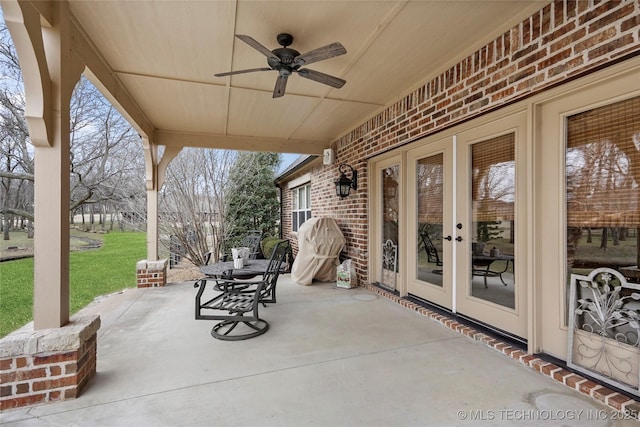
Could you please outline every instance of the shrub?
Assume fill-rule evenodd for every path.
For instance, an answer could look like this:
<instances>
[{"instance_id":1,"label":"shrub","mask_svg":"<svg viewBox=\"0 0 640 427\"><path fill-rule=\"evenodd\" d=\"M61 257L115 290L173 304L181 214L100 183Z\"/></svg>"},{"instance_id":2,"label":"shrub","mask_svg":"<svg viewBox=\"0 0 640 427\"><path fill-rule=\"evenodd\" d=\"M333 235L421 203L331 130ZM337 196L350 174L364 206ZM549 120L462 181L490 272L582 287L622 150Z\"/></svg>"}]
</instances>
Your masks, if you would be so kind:
<instances>
[{"instance_id":1,"label":"shrub","mask_svg":"<svg viewBox=\"0 0 640 427\"><path fill-rule=\"evenodd\" d=\"M263 239L261 243L262 251L263 254L266 259L270 258L277 243L284 241L285 240L275 237L268 237L264 239Z\"/></svg>"}]
</instances>

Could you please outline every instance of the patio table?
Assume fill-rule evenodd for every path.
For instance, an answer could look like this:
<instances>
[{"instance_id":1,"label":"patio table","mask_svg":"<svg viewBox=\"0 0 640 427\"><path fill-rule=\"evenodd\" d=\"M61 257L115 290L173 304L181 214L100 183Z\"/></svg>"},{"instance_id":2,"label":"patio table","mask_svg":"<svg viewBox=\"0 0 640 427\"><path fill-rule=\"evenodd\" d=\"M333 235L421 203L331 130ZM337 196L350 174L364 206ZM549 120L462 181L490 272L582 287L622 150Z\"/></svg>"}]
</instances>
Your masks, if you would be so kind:
<instances>
[{"instance_id":1,"label":"patio table","mask_svg":"<svg viewBox=\"0 0 640 427\"><path fill-rule=\"evenodd\" d=\"M506 255L491 256L483 255L473 255L472 258L473 269L472 274L478 276L484 276L484 284L487 289L487 277L499 277L504 286L508 285L504 280L502 276L503 273L507 272L510 263L514 266L514 256ZM492 270L491 265L497 261L506 261L505 265L503 270ZM483 267L481 268L475 268L477 267Z\"/></svg>"},{"instance_id":2,"label":"patio table","mask_svg":"<svg viewBox=\"0 0 640 427\"><path fill-rule=\"evenodd\" d=\"M218 278L223 276L229 276L233 278L249 278L260 275L263 275L267 270L269 263L269 259L252 259L245 261L247 262L242 269L234 268L234 261L218 262L213 264L202 266L200 267L200 271L205 275L209 277Z\"/></svg>"}]
</instances>

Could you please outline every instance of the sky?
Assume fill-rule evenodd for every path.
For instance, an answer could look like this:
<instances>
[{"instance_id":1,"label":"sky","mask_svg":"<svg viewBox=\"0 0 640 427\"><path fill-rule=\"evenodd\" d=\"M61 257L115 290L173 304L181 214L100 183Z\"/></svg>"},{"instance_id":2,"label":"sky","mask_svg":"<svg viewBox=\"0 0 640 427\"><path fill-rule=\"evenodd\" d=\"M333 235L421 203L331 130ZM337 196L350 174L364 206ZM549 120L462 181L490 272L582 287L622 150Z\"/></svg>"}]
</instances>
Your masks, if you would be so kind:
<instances>
[{"instance_id":1,"label":"sky","mask_svg":"<svg viewBox=\"0 0 640 427\"><path fill-rule=\"evenodd\" d=\"M278 173L282 172L296 160L299 156L299 154L283 153L282 156L282 161L279 168Z\"/></svg>"}]
</instances>

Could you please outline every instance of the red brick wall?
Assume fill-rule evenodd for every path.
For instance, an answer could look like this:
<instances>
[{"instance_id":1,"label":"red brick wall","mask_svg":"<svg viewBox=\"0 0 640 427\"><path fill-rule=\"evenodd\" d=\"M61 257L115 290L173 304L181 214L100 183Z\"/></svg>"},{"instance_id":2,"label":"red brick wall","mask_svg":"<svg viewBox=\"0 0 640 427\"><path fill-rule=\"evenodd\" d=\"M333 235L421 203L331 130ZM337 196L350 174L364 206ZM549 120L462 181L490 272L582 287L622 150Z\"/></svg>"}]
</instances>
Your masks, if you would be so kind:
<instances>
[{"instance_id":1,"label":"red brick wall","mask_svg":"<svg viewBox=\"0 0 640 427\"><path fill-rule=\"evenodd\" d=\"M154 287L165 287L167 280L167 268L168 260L159 260L157 261L142 261L138 262L136 267L137 287L139 288Z\"/></svg>"},{"instance_id":2,"label":"red brick wall","mask_svg":"<svg viewBox=\"0 0 640 427\"><path fill-rule=\"evenodd\" d=\"M282 210L281 229L283 230L282 237L285 239L290 239L290 244L291 244L294 255L297 254L298 247L297 243L297 239L293 238L291 234L292 226L291 210L292 210L292 191L284 186L283 185L282 192L281 202L282 206Z\"/></svg>"},{"instance_id":3,"label":"red brick wall","mask_svg":"<svg viewBox=\"0 0 640 427\"><path fill-rule=\"evenodd\" d=\"M93 320L88 326L88 337L82 333L70 334L71 338L59 338L63 344L80 340L78 349L73 349L54 351L38 351L32 355L22 352L0 359L0 411L45 402L63 400L77 397L87 383L96 373L97 353L97 330L99 326L99 321ZM30 341L30 336L21 336L19 330L15 338L10 335L3 339L2 344L14 348L17 343Z\"/></svg>"},{"instance_id":4,"label":"red brick wall","mask_svg":"<svg viewBox=\"0 0 640 427\"><path fill-rule=\"evenodd\" d=\"M367 235L368 219L367 202L368 180L366 165L367 159L390 149L437 132L456 124L539 92L640 53L640 1L564 1L553 2L499 37L340 138L332 144L338 162L332 167L320 166L312 168L312 208L314 216L335 217L346 238L349 256L355 260L359 277L367 282ZM342 201L336 197L333 182L339 174L336 168L344 162L358 170L358 190ZM284 233L286 238L291 229L289 223Z\"/></svg>"}]
</instances>

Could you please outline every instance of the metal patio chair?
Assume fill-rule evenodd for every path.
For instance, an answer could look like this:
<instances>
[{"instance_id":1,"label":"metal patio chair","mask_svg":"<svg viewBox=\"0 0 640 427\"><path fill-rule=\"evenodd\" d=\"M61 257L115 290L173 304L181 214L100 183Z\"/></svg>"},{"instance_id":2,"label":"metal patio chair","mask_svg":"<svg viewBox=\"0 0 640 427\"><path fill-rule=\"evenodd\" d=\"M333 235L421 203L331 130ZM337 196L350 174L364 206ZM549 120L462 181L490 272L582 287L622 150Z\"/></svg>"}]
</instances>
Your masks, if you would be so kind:
<instances>
[{"instance_id":1,"label":"metal patio chair","mask_svg":"<svg viewBox=\"0 0 640 427\"><path fill-rule=\"evenodd\" d=\"M195 282L194 287L198 289L195 301L195 319L200 320L220 320L217 324L212 327L211 334L214 338L233 341L256 337L266 332L270 325L264 320L259 318L258 308L261 303L266 308L266 303L276 303L276 285L290 242L286 240L277 244L270 259L269 264L261 280L253 281L239 281L228 278L219 278L205 277ZM214 286L209 287L209 291L205 297L205 291L209 281L214 281Z\"/></svg>"},{"instance_id":2,"label":"metal patio chair","mask_svg":"<svg viewBox=\"0 0 640 427\"><path fill-rule=\"evenodd\" d=\"M443 263L440 259L439 254L435 246L432 242L426 230L423 230L419 232L423 245L427 255L427 259L429 263L433 263L439 267L443 266ZM438 274L442 274L442 269L433 270L433 273Z\"/></svg>"}]
</instances>

